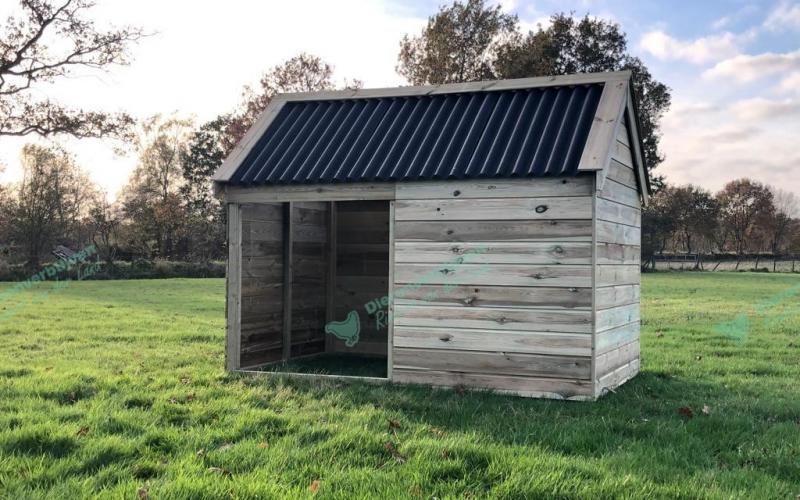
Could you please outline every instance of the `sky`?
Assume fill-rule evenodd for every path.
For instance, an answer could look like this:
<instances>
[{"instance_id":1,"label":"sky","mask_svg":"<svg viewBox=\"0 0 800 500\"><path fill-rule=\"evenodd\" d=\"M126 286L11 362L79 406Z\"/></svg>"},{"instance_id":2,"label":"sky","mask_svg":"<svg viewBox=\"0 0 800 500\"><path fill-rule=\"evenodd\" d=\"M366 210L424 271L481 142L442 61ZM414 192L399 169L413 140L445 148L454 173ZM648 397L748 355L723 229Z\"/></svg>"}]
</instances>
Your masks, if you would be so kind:
<instances>
[{"instance_id":1,"label":"sky","mask_svg":"<svg viewBox=\"0 0 800 500\"><path fill-rule=\"evenodd\" d=\"M654 77L672 88L673 105L662 121L662 150L667 160L656 170L674 184L695 183L715 192L731 179L746 176L800 194L800 10L800 2L780 0L758 2L734 0L722 1L565 0L555 1L499 0L503 10L516 14L525 30L546 22L550 14L561 11L588 14L619 23L628 36L629 52L644 59ZM182 0L99 0L91 15L101 25L137 25L154 34L132 48L134 59L129 66L110 68L107 72L85 71L55 85L39 86L35 94L86 109L123 110L142 118L157 113L190 116L200 124L239 105L243 86L256 84L261 73L301 52L316 54L334 66L337 82L357 77L368 87L396 86L406 83L395 71L399 42L404 34L417 34L443 1L355 0L295 0L291 2L228 0L221 2ZM136 161L132 154L120 155L112 141L59 139L112 199L125 184ZM26 142L43 142L31 137L0 139L0 183L19 180L19 151ZM5 19L13 5L8 1L0 5L0 19Z\"/></svg>"}]
</instances>

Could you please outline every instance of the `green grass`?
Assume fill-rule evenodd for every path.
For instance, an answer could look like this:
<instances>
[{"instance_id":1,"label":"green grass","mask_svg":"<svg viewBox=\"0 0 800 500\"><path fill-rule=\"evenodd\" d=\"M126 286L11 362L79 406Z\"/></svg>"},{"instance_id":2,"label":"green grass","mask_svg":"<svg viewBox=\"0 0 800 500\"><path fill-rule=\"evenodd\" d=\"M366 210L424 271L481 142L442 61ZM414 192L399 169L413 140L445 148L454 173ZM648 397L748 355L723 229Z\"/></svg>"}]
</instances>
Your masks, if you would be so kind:
<instances>
[{"instance_id":1,"label":"green grass","mask_svg":"<svg viewBox=\"0 0 800 500\"><path fill-rule=\"evenodd\" d=\"M798 277L784 275L688 273L645 275L643 290L642 374L618 391L593 404L525 399L482 393L329 381L318 382L229 375L223 371L224 283L218 279L96 282L75 283L0 323L0 497L221 498L319 497L326 498L611 498L794 498L800 491L800 295L785 294L782 300L756 305L800 284ZM678 409L691 406L695 418L683 418ZM734 327L714 328L725 321L734 321Z\"/></svg>"}]
</instances>

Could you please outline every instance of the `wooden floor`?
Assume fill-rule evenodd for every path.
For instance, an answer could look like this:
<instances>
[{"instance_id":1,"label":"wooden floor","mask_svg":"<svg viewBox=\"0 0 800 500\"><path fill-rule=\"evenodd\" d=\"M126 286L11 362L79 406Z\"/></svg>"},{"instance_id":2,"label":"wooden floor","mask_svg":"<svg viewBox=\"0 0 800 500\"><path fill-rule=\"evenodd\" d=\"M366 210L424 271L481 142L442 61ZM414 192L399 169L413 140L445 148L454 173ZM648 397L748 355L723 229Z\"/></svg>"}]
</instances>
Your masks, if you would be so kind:
<instances>
[{"instance_id":1,"label":"wooden floor","mask_svg":"<svg viewBox=\"0 0 800 500\"><path fill-rule=\"evenodd\" d=\"M266 366L260 370L272 372L314 374L382 378L387 378L387 358L378 356L341 353L330 353L317 356Z\"/></svg>"}]
</instances>

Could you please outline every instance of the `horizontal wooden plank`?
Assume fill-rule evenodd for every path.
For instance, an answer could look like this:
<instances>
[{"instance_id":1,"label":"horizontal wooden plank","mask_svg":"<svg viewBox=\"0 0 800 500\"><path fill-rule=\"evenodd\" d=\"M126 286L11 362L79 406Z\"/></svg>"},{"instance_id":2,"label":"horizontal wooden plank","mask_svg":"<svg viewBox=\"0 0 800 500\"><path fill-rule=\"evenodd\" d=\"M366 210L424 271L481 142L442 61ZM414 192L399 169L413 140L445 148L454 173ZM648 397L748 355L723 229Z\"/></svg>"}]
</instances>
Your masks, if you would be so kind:
<instances>
[{"instance_id":1,"label":"horizontal wooden plank","mask_svg":"<svg viewBox=\"0 0 800 500\"><path fill-rule=\"evenodd\" d=\"M281 242L283 238L283 226L281 222L245 221L242 224L242 234L241 236L243 244L249 242Z\"/></svg>"},{"instance_id":2,"label":"horizontal wooden plank","mask_svg":"<svg viewBox=\"0 0 800 500\"><path fill-rule=\"evenodd\" d=\"M597 357L596 364L596 377L601 379L606 375L613 372L622 367L628 365L633 361L639 359L639 340L623 345L618 348L605 353Z\"/></svg>"},{"instance_id":3,"label":"horizontal wooden plank","mask_svg":"<svg viewBox=\"0 0 800 500\"><path fill-rule=\"evenodd\" d=\"M283 218L283 211L282 204L278 203L272 203L268 204L241 204L241 220L249 222L281 222Z\"/></svg>"},{"instance_id":4,"label":"horizontal wooden plank","mask_svg":"<svg viewBox=\"0 0 800 500\"><path fill-rule=\"evenodd\" d=\"M596 287L602 287L616 285L632 285L640 283L640 267L637 263L630 265L596 265L596 280L595 278Z\"/></svg>"},{"instance_id":5,"label":"horizontal wooden plank","mask_svg":"<svg viewBox=\"0 0 800 500\"><path fill-rule=\"evenodd\" d=\"M266 186L248 187L226 186L224 196L227 203L257 203L283 201L335 201L358 200L390 200L395 198L395 186L391 183L353 183L351 184L326 184L282 186Z\"/></svg>"},{"instance_id":6,"label":"horizontal wooden plank","mask_svg":"<svg viewBox=\"0 0 800 500\"><path fill-rule=\"evenodd\" d=\"M403 200L440 199L457 198L465 199L482 198L522 198L550 196L589 196L592 192L592 181L591 176L568 177L503 179L481 180L453 180L398 183L396 189L396 200Z\"/></svg>"},{"instance_id":7,"label":"horizontal wooden plank","mask_svg":"<svg viewBox=\"0 0 800 500\"><path fill-rule=\"evenodd\" d=\"M422 263L446 263L511 264L591 264L591 244L587 242L566 242L562 243L546 242L492 242L480 243L476 242L464 243L432 242L397 242L395 246L395 262Z\"/></svg>"},{"instance_id":8,"label":"horizontal wooden plank","mask_svg":"<svg viewBox=\"0 0 800 500\"><path fill-rule=\"evenodd\" d=\"M626 305L633 303L638 303L640 299L640 285L635 284L631 285L623 285L603 287L597 288L595 294L595 305L596 309L605 309L617 306Z\"/></svg>"},{"instance_id":9,"label":"horizontal wooden plank","mask_svg":"<svg viewBox=\"0 0 800 500\"><path fill-rule=\"evenodd\" d=\"M254 277L261 278L273 279L277 281L281 280L283 275L283 258L274 256L265 256L251 257L249 256L241 258L242 264L241 274L242 278L250 278Z\"/></svg>"},{"instance_id":10,"label":"horizontal wooden plank","mask_svg":"<svg viewBox=\"0 0 800 500\"><path fill-rule=\"evenodd\" d=\"M613 201L598 197L596 208L596 219L639 227L641 226L641 210L637 207L633 207Z\"/></svg>"},{"instance_id":11,"label":"horizontal wooden plank","mask_svg":"<svg viewBox=\"0 0 800 500\"><path fill-rule=\"evenodd\" d=\"M595 339L595 354L600 355L620 347L621 346L639 339L640 331L640 326L638 322L634 322L596 334Z\"/></svg>"},{"instance_id":12,"label":"horizontal wooden plank","mask_svg":"<svg viewBox=\"0 0 800 500\"><path fill-rule=\"evenodd\" d=\"M243 257L252 257L273 256L282 258L283 254L283 245L282 241L243 241L241 247Z\"/></svg>"},{"instance_id":13,"label":"horizontal wooden plank","mask_svg":"<svg viewBox=\"0 0 800 500\"><path fill-rule=\"evenodd\" d=\"M522 307L583 309L591 307L592 299L592 289L588 287L584 288L570 287L531 287L452 285L424 285L408 287L398 285L395 292L394 304L399 305L444 305L470 307Z\"/></svg>"},{"instance_id":14,"label":"horizontal wooden plank","mask_svg":"<svg viewBox=\"0 0 800 500\"><path fill-rule=\"evenodd\" d=\"M641 247L632 245L622 245L611 243L598 243L596 247L596 262L598 265L611 264L634 264L639 265L641 262Z\"/></svg>"},{"instance_id":15,"label":"horizontal wooden plank","mask_svg":"<svg viewBox=\"0 0 800 500\"><path fill-rule=\"evenodd\" d=\"M611 179L606 179L601 192L597 194L599 198L603 198L615 201L619 203L633 207L640 207L641 205L639 194L637 190L617 182Z\"/></svg>"},{"instance_id":16,"label":"horizontal wooden plank","mask_svg":"<svg viewBox=\"0 0 800 500\"><path fill-rule=\"evenodd\" d=\"M607 178L618 182L631 188L638 189L638 185L635 172L631 166L625 165L614 159L611 160L607 177Z\"/></svg>"},{"instance_id":17,"label":"horizontal wooden plank","mask_svg":"<svg viewBox=\"0 0 800 500\"><path fill-rule=\"evenodd\" d=\"M393 370L425 370L470 373L481 373L495 375L530 376L561 378L590 379L591 362L589 357L542 355L501 352L451 351L436 349L415 349L394 347L393 352Z\"/></svg>"},{"instance_id":18,"label":"horizontal wooden plank","mask_svg":"<svg viewBox=\"0 0 800 500\"><path fill-rule=\"evenodd\" d=\"M596 222L597 228L597 242L604 243L614 243L618 244L639 246L641 243L641 230L640 228L599 220Z\"/></svg>"},{"instance_id":19,"label":"horizontal wooden plank","mask_svg":"<svg viewBox=\"0 0 800 500\"><path fill-rule=\"evenodd\" d=\"M639 373L640 363L639 359L635 359L628 363L618 368L612 372L599 378L595 386L595 395L598 397L618 387L627 381L633 378Z\"/></svg>"},{"instance_id":20,"label":"horizontal wooden plank","mask_svg":"<svg viewBox=\"0 0 800 500\"><path fill-rule=\"evenodd\" d=\"M633 167L633 161L631 151L628 145L620 141L616 141L613 148L612 153L612 158L626 166Z\"/></svg>"},{"instance_id":21,"label":"horizontal wooden plank","mask_svg":"<svg viewBox=\"0 0 800 500\"><path fill-rule=\"evenodd\" d=\"M552 310L515 308L447 307L404 306L396 305L394 309L394 328L401 326L491 329L515 331L540 332L592 333L591 312L586 310Z\"/></svg>"},{"instance_id":22,"label":"horizontal wooden plank","mask_svg":"<svg viewBox=\"0 0 800 500\"><path fill-rule=\"evenodd\" d=\"M629 140L627 127L623 119L623 121L618 127L617 131L616 140L623 143L624 145L629 146Z\"/></svg>"},{"instance_id":23,"label":"horizontal wooden plank","mask_svg":"<svg viewBox=\"0 0 800 500\"><path fill-rule=\"evenodd\" d=\"M441 241L445 242L462 241L472 242L489 241L591 241L592 235L592 222L588 220L532 221L501 221L456 221L450 222L430 221L423 224L410 221L399 221L395 223L395 240L400 241Z\"/></svg>"},{"instance_id":24,"label":"horizontal wooden plank","mask_svg":"<svg viewBox=\"0 0 800 500\"><path fill-rule=\"evenodd\" d=\"M503 199L466 199L412 200L396 201L395 206L395 217L398 222L411 220L422 221L497 220L540 220L563 219L590 219L592 215L592 200L590 196L575 197L525 198Z\"/></svg>"},{"instance_id":25,"label":"horizontal wooden plank","mask_svg":"<svg viewBox=\"0 0 800 500\"><path fill-rule=\"evenodd\" d=\"M454 372L426 370L420 371L393 368L392 375L392 381L398 383L420 384L447 387L463 387L483 389L529 397L577 400L584 400L593 399L591 382L585 380L550 378L541 378Z\"/></svg>"},{"instance_id":26,"label":"horizontal wooden plank","mask_svg":"<svg viewBox=\"0 0 800 500\"><path fill-rule=\"evenodd\" d=\"M387 356L388 352L388 344L386 338L382 341L367 341L361 340L353 346L349 347L344 343L346 342L334 338L331 345L332 352L335 352L365 354L377 356Z\"/></svg>"},{"instance_id":27,"label":"horizontal wooden plank","mask_svg":"<svg viewBox=\"0 0 800 500\"><path fill-rule=\"evenodd\" d=\"M591 335L562 333L535 333L510 331L461 329L448 327L442 328L401 327L394 327L394 347L434 349L513 352L520 353L577 356L592 356L592 342Z\"/></svg>"},{"instance_id":28,"label":"horizontal wooden plank","mask_svg":"<svg viewBox=\"0 0 800 500\"><path fill-rule=\"evenodd\" d=\"M425 285L436 284L465 285L495 285L561 287L591 287L592 266L558 265L553 266L508 264L427 264L395 263L394 274L395 284Z\"/></svg>"},{"instance_id":29,"label":"horizontal wooden plank","mask_svg":"<svg viewBox=\"0 0 800 500\"><path fill-rule=\"evenodd\" d=\"M601 332L610 329L640 321L640 305L637 303L596 311L595 318L596 332Z\"/></svg>"}]
</instances>

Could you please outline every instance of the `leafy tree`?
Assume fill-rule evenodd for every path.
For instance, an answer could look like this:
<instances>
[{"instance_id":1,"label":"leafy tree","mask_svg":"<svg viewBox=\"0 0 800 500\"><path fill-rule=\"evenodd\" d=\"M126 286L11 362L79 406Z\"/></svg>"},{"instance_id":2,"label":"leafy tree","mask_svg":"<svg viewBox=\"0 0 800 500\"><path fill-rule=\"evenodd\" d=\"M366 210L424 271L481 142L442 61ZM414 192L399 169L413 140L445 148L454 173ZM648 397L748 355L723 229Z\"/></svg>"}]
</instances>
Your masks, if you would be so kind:
<instances>
[{"instance_id":1,"label":"leafy tree","mask_svg":"<svg viewBox=\"0 0 800 500\"><path fill-rule=\"evenodd\" d=\"M260 80L258 88L244 87L242 111L229 117L225 126L227 134L223 142L226 147L226 153L242 138L276 94L291 92L306 92L336 89L333 78L334 68L319 57L305 53L301 53L280 65L275 66L265 73ZM360 88L363 84L358 80L345 80L344 87L349 88Z\"/></svg>"},{"instance_id":2,"label":"leafy tree","mask_svg":"<svg viewBox=\"0 0 800 500\"><path fill-rule=\"evenodd\" d=\"M757 227L756 222L759 217L774 210L772 193L767 186L752 180L744 178L728 182L716 196L720 207L721 223L725 225L733 240L735 251L737 255L736 269L738 269L742 256L747 248L751 237Z\"/></svg>"},{"instance_id":3,"label":"leafy tree","mask_svg":"<svg viewBox=\"0 0 800 500\"><path fill-rule=\"evenodd\" d=\"M696 239L706 236L710 237L715 229L718 212L717 204L711 193L699 187L690 185L676 187L670 190L669 195L674 206L676 231L686 252L691 254L695 249Z\"/></svg>"},{"instance_id":4,"label":"leafy tree","mask_svg":"<svg viewBox=\"0 0 800 500\"><path fill-rule=\"evenodd\" d=\"M465 4L458 1L448 7L442 7L418 37L405 37L401 42L398 70L412 84L433 84L461 82L495 78L516 78L590 72L630 70L634 73L633 84L638 107L645 161L651 173L664 159L658 148L659 140L659 121L670 104L671 98L668 86L655 80L641 60L627 53L627 37L618 24L588 16L578 19L564 13L553 14L549 27L539 26L537 30L523 34L518 31L516 17L501 13L500 8L487 6L483 0L468 0ZM654 176L654 187L660 187L664 179Z\"/></svg>"},{"instance_id":5,"label":"leafy tree","mask_svg":"<svg viewBox=\"0 0 800 500\"><path fill-rule=\"evenodd\" d=\"M191 125L189 121L173 117L164 117L157 114L144 122L136 140L139 161L128 184L123 191L122 197L125 214L132 224L129 233L129 244L152 257L170 258L175 256L177 242L184 234L182 230L185 226L186 211L180 193L183 180L181 161L185 151Z\"/></svg>"},{"instance_id":6,"label":"leafy tree","mask_svg":"<svg viewBox=\"0 0 800 500\"><path fill-rule=\"evenodd\" d=\"M21 0L18 16L9 17L0 29L0 135L22 136L34 133L44 136L55 134L67 134L78 137L125 136L133 122L129 115L72 109L45 98L38 97L35 88L36 84L51 83L72 75L76 68L102 69L114 64L127 64L130 58L129 46L144 35L140 28L127 27L106 31L100 30L84 15L94 4L88 0L64 0L58 3L47 0Z\"/></svg>"},{"instance_id":7,"label":"leafy tree","mask_svg":"<svg viewBox=\"0 0 800 500\"><path fill-rule=\"evenodd\" d=\"M88 218L88 223L91 234L91 239L96 248L99 255L110 269L114 266L114 261L117 251L118 230L121 223L122 216L118 206L109 202L105 196L98 196L89 209Z\"/></svg>"},{"instance_id":8,"label":"leafy tree","mask_svg":"<svg viewBox=\"0 0 800 500\"><path fill-rule=\"evenodd\" d=\"M225 218L224 209L213 194L211 177L222 162L230 147L226 144L228 116L221 116L201 126L189 135L187 146L182 153L181 163L184 182L180 189L188 214L188 235L190 242L189 247L194 257L203 260L222 256L225 238Z\"/></svg>"},{"instance_id":9,"label":"leafy tree","mask_svg":"<svg viewBox=\"0 0 800 500\"><path fill-rule=\"evenodd\" d=\"M643 269L651 268L655 270L655 255L663 253L677 229L677 208L672 195L673 191L672 187L664 187L652 196L649 203L642 211L642 227L641 242L642 264Z\"/></svg>"},{"instance_id":10,"label":"leafy tree","mask_svg":"<svg viewBox=\"0 0 800 500\"><path fill-rule=\"evenodd\" d=\"M457 1L448 7L442 7L436 15L430 17L426 26L420 35L414 37L404 36L400 44L401 48L398 60L397 71L414 85L464 82L494 78L492 66L496 51L505 38L514 36L517 29L517 17L503 13L500 6L487 7L483 0L466 0L466 4Z\"/></svg>"},{"instance_id":11,"label":"leafy tree","mask_svg":"<svg viewBox=\"0 0 800 500\"><path fill-rule=\"evenodd\" d=\"M9 215L12 236L16 242L22 246L27 264L31 267L37 267L43 254L56 243L75 246L82 219L88 209L88 204L96 193L96 189L84 172L79 169L70 155L58 147L46 147L29 144L22 149L22 160L23 176L22 181L13 189Z\"/></svg>"}]
</instances>

